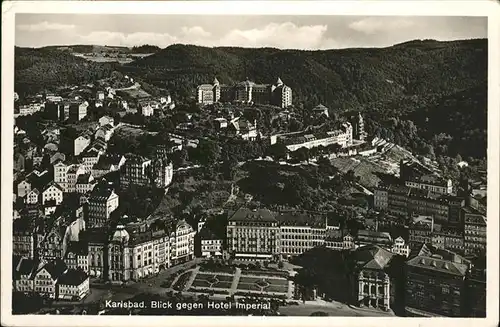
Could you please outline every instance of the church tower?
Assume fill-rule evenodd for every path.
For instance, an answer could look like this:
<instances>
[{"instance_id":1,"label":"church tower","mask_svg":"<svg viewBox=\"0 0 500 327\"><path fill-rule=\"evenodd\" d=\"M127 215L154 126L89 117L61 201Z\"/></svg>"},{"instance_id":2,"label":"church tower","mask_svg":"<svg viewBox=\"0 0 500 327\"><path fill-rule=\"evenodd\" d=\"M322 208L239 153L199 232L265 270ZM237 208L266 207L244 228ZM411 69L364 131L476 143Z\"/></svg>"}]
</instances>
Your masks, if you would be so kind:
<instances>
[{"instance_id":1,"label":"church tower","mask_svg":"<svg viewBox=\"0 0 500 327\"><path fill-rule=\"evenodd\" d=\"M214 103L219 102L220 98L221 91L220 88L220 84L217 78L215 76L213 83L213 89Z\"/></svg>"},{"instance_id":2,"label":"church tower","mask_svg":"<svg viewBox=\"0 0 500 327\"><path fill-rule=\"evenodd\" d=\"M365 138L364 124L364 120L360 112L358 115L354 117L353 121L354 133L354 137L355 139L363 141Z\"/></svg>"}]
</instances>

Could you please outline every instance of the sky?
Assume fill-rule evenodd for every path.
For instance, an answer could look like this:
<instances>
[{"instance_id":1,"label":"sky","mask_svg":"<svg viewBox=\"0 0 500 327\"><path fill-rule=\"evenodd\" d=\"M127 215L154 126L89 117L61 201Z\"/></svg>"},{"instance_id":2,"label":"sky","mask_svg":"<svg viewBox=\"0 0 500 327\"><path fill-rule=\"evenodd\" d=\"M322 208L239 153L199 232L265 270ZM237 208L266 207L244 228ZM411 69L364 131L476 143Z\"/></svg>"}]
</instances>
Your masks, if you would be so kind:
<instances>
[{"instance_id":1,"label":"sky","mask_svg":"<svg viewBox=\"0 0 500 327\"><path fill-rule=\"evenodd\" d=\"M15 14L15 45L25 47L38 47L50 45L66 45L83 44L125 46L136 46L146 44L156 45L163 48L176 43L210 46L272 47L284 49L324 49L358 47L384 47L416 39L433 39L441 41L487 37L487 17L405 16L271 16L255 15L251 16L181 15L167 15L139 14L135 15L89 14Z\"/></svg>"}]
</instances>

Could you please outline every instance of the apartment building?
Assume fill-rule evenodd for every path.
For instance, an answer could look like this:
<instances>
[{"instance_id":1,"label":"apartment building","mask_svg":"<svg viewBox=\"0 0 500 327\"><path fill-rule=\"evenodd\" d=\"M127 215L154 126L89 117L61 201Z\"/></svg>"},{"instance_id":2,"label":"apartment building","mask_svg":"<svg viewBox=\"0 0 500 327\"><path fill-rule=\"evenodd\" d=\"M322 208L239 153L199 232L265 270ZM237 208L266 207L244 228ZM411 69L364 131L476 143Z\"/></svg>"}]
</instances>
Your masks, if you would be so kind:
<instances>
[{"instance_id":1,"label":"apartment building","mask_svg":"<svg viewBox=\"0 0 500 327\"><path fill-rule=\"evenodd\" d=\"M13 221L13 254L19 256L25 257L30 259L34 258L36 253L38 244L39 238L36 232L36 226L33 224L31 219L25 218L22 217Z\"/></svg>"},{"instance_id":2,"label":"apartment building","mask_svg":"<svg viewBox=\"0 0 500 327\"><path fill-rule=\"evenodd\" d=\"M95 187L91 193L88 199L88 219L87 223L89 227L101 227L105 225L108 221L112 212L119 206L119 196L110 188L104 185Z\"/></svg>"},{"instance_id":3,"label":"apartment building","mask_svg":"<svg viewBox=\"0 0 500 327\"><path fill-rule=\"evenodd\" d=\"M40 194L41 196L41 204L44 205L48 202L50 201L54 201L56 205L60 205L62 203L63 199L63 195L64 191L62 187L56 183L55 182L51 182L42 190Z\"/></svg>"},{"instance_id":4,"label":"apartment building","mask_svg":"<svg viewBox=\"0 0 500 327\"><path fill-rule=\"evenodd\" d=\"M407 216L412 214L433 216L436 222L441 223L451 223L458 224L460 212L459 209L466 205L463 199L445 194L434 193L430 191L417 188L412 188L407 186L391 185L377 187L374 191L374 206L376 210L384 210L394 215Z\"/></svg>"},{"instance_id":5,"label":"apartment building","mask_svg":"<svg viewBox=\"0 0 500 327\"><path fill-rule=\"evenodd\" d=\"M327 234L325 240L325 246L333 250L339 250L337 251L356 249L355 240L353 236L346 232L345 233L341 230L333 229L329 229L331 230L327 230Z\"/></svg>"},{"instance_id":6,"label":"apartment building","mask_svg":"<svg viewBox=\"0 0 500 327\"><path fill-rule=\"evenodd\" d=\"M69 103L69 119L72 121L80 121L87 116L87 110L89 105L88 102L84 101L73 101Z\"/></svg>"},{"instance_id":7,"label":"apartment building","mask_svg":"<svg viewBox=\"0 0 500 327\"><path fill-rule=\"evenodd\" d=\"M84 135L80 135L74 139L73 144L73 150L74 150L73 154L76 156L80 155L90 144L91 142L91 137L86 134L82 134Z\"/></svg>"},{"instance_id":8,"label":"apartment building","mask_svg":"<svg viewBox=\"0 0 500 327\"><path fill-rule=\"evenodd\" d=\"M109 124L99 127L95 134L95 138L99 138L107 142L110 140L114 132L114 128L112 125Z\"/></svg>"},{"instance_id":9,"label":"apartment building","mask_svg":"<svg viewBox=\"0 0 500 327\"><path fill-rule=\"evenodd\" d=\"M71 193L76 192L76 185L78 181L79 176L80 176L86 173L86 170L84 165L80 164L73 164L69 166L68 167L66 174L67 183L66 184L66 192Z\"/></svg>"},{"instance_id":10,"label":"apartment building","mask_svg":"<svg viewBox=\"0 0 500 327\"><path fill-rule=\"evenodd\" d=\"M417 216L412 218L409 228L409 244L412 249L419 248L423 244L433 243L433 236L436 231L440 230L441 226L439 225L435 225L433 216ZM443 237L443 249L444 247L444 235Z\"/></svg>"},{"instance_id":11,"label":"apartment building","mask_svg":"<svg viewBox=\"0 0 500 327\"><path fill-rule=\"evenodd\" d=\"M88 246L84 242L78 241L73 241L68 245L68 249L64 257L64 261L69 269L81 270L89 274Z\"/></svg>"},{"instance_id":12,"label":"apartment building","mask_svg":"<svg viewBox=\"0 0 500 327\"><path fill-rule=\"evenodd\" d=\"M53 165L54 173L54 182L61 186L66 192L68 182L67 175L68 168L69 166L62 161L59 161Z\"/></svg>"},{"instance_id":13,"label":"apartment building","mask_svg":"<svg viewBox=\"0 0 500 327\"><path fill-rule=\"evenodd\" d=\"M432 317L458 317L463 315L463 300L465 292L465 277L468 271L470 263L461 257L451 252L436 249L427 245L423 245L417 256L407 261L406 304L406 311L409 316Z\"/></svg>"},{"instance_id":14,"label":"apartment building","mask_svg":"<svg viewBox=\"0 0 500 327\"><path fill-rule=\"evenodd\" d=\"M240 208L229 216L228 220L227 233L228 251L230 255L238 259L249 259L268 260L279 256L280 252L279 245L280 241L279 237L280 229L278 222L272 213L267 209L258 209L254 211L247 208Z\"/></svg>"},{"instance_id":15,"label":"apartment building","mask_svg":"<svg viewBox=\"0 0 500 327\"><path fill-rule=\"evenodd\" d=\"M156 274L162 269L168 268L172 265L184 262L192 259L194 255L194 239L195 231L182 219L165 229L159 225L140 223L119 224L110 234L103 228L86 230L83 234L83 239L88 245L90 275L116 283L120 283L130 280L138 280Z\"/></svg>"},{"instance_id":16,"label":"apartment building","mask_svg":"<svg viewBox=\"0 0 500 327\"><path fill-rule=\"evenodd\" d=\"M63 274L67 272L68 269L64 262L60 259L58 259L49 262L33 273L30 277L33 281L33 292L43 297L54 299L58 298L57 297L57 283Z\"/></svg>"},{"instance_id":17,"label":"apartment building","mask_svg":"<svg viewBox=\"0 0 500 327\"><path fill-rule=\"evenodd\" d=\"M87 273L81 270L69 269L57 280L57 298L61 300L65 300L80 301L90 294L89 277Z\"/></svg>"},{"instance_id":18,"label":"apartment building","mask_svg":"<svg viewBox=\"0 0 500 327\"><path fill-rule=\"evenodd\" d=\"M472 208L468 207L463 209L464 223L464 246L466 254L473 254L484 253L486 250L487 224L486 217L477 211Z\"/></svg>"},{"instance_id":19,"label":"apartment building","mask_svg":"<svg viewBox=\"0 0 500 327\"><path fill-rule=\"evenodd\" d=\"M466 310L465 314L469 317L486 317L486 270L484 265L478 265L471 268L466 278L466 287L465 306Z\"/></svg>"},{"instance_id":20,"label":"apartment building","mask_svg":"<svg viewBox=\"0 0 500 327\"><path fill-rule=\"evenodd\" d=\"M191 260L194 256L194 239L196 232L191 225L184 220L180 220L170 227L172 230L170 234L170 262L174 265Z\"/></svg>"},{"instance_id":21,"label":"apartment building","mask_svg":"<svg viewBox=\"0 0 500 327\"><path fill-rule=\"evenodd\" d=\"M276 218L279 224L279 248L281 255L285 258L287 258L299 255L315 247L324 245L327 232L326 226L327 222L327 217L323 214L315 214L311 213L294 211L295 212L282 212L277 214Z\"/></svg>"},{"instance_id":22,"label":"apartment building","mask_svg":"<svg viewBox=\"0 0 500 327\"><path fill-rule=\"evenodd\" d=\"M101 177L111 172L119 170L123 166L126 161L125 156L117 155L101 155L97 163L93 166L91 171L92 175L96 179Z\"/></svg>"},{"instance_id":23,"label":"apartment building","mask_svg":"<svg viewBox=\"0 0 500 327\"><path fill-rule=\"evenodd\" d=\"M173 164L166 156L157 154L153 160L137 155L128 155L126 160L121 169L120 178L120 183L122 187L126 187L131 184L140 185L153 185L159 188L165 188L171 183L173 176Z\"/></svg>"},{"instance_id":24,"label":"apartment building","mask_svg":"<svg viewBox=\"0 0 500 327\"><path fill-rule=\"evenodd\" d=\"M137 185L150 185L151 181L152 174L151 159L146 158L138 155L126 155L126 161L121 168L120 175L120 186L125 187L132 184Z\"/></svg>"},{"instance_id":25,"label":"apartment building","mask_svg":"<svg viewBox=\"0 0 500 327\"><path fill-rule=\"evenodd\" d=\"M86 172L91 172L92 169L94 165L98 162L101 155L99 152L95 151L85 151L87 152L83 153L81 157L83 166Z\"/></svg>"},{"instance_id":26,"label":"apartment building","mask_svg":"<svg viewBox=\"0 0 500 327\"><path fill-rule=\"evenodd\" d=\"M451 194L453 190L452 180L443 178L429 168L419 162L411 160L400 160L400 180L407 186L413 188L421 189L435 193L442 194Z\"/></svg>"},{"instance_id":27,"label":"apartment building","mask_svg":"<svg viewBox=\"0 0 500 327\"><path fill-rule=\"evenodd\" d=\"M78 175L77 181L75 187L76 192L82 194L90 193L97 184L97 182L94 178L91 173L86 173L84 174Z\"/></svg>"}]
</instances>

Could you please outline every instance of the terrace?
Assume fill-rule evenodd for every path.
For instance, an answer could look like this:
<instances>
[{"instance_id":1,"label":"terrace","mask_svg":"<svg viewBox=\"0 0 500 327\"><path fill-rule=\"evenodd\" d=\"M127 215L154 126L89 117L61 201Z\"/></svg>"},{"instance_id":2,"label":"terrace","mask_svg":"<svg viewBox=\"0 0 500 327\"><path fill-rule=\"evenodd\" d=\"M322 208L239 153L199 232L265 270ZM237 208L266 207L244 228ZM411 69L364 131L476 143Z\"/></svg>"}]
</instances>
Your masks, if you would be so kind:
<instances>
[{"instance_id":1,"label":"terrace","mask_svg":"<svg viewBox=\"0 0 500 327\"><path fill-rule=\"evenodd\" d=\"M287 298L291 297L293 287L292 282L288 280L288 273L283 271L278 272L266 271L243 271L238 267L232 272L222 271L224 272L201 270L199 266L192 273L188 281L183 284L183 289L195 293L204 293L232 295L255 296L261 296L281 298ZM177 280L176 284L180 283Z\"/></svg>"}]
</instances>

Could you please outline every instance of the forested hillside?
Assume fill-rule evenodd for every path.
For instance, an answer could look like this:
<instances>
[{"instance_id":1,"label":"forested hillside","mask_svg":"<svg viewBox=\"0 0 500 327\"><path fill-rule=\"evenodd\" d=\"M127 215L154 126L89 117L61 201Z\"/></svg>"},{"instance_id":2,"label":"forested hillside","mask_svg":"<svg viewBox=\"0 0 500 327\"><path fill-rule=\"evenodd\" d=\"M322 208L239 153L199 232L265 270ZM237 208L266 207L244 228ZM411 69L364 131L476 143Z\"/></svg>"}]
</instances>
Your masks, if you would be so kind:
<instances>
[{"instance_id":1,"label":"forested hillside","mask_svg":"<svg viewBox=\"0 0 500 327\"><path fill-rule=\"evenodd\" d=\"M55 49L41 49L21 48L15 47L15 89L21 96L24 94L31 94L45 89L52 90L59 86L72 85L93 82L98 79L109 77L112 72L116 69L116 64L106 63L98 63L90 62L82 58L76 57L68 52Z\"/></svg>"},{"instance_id":2,"label":"forested hillside","mask_svg":"<svg viewBox=\"0 0 500 327\"><path fill-rule=\"evenodd\" d=\"M150 82L169 89L177 96L186 97L192 95L197 84L211 82L216 75L220 82L229 84L246 78L263 83L275 82L278 76L294 90L294 103L303 103L307 106L322 103L332 108L351 109L375 101L414 95L442 94L450 94L473 87L486 80L487 70L487 39L448 42L426 41L413 41L386 48L329 50L317 51L283 50L268 48L235 48L229 47L211 48L188 45L172 45L150 56L126 65L124 69L139 75Z\"/></svg>"},{"instance_id":3,"label":"forested hillside","mask_svg":"<svg viewBox=\"0 0 500 327\"><path fill-rule=\"evenodd\" d=\"M16 74L15 86L18 93L30 93L63 85L72 85L110 76L111 72L117 70L131 75L141 82L168 90L177 103L193 96L197 84L210 83L216 75L221 83L230 84L247 78L262 83L273 83L279 77L293 89L293 100L296 107L303 107L307 110L320 103L327 105L332 111L363 111L366 118L366 128L370 134L380 136L416 151L436 157L460 155L481 158L486 156L487 94L487 39L477 39L448 42L441 42L430 40L408 42L385 48L370 48L315 51L285 50L270 48L240 48L230 47L210 48L191 45L173 45L161 50L149 45L127 49L133 52L157 50L155 54L122 66L115 64L90 62L54 47L38 49L16 48L15 70Z\"/></svg>"}]
</instances>

